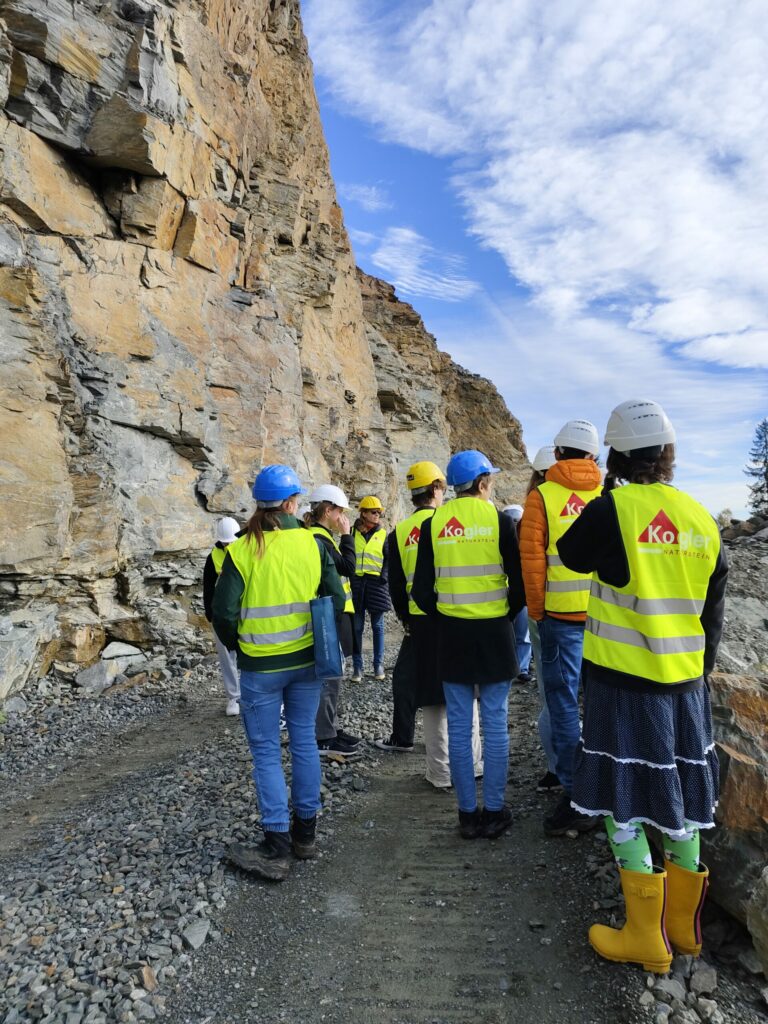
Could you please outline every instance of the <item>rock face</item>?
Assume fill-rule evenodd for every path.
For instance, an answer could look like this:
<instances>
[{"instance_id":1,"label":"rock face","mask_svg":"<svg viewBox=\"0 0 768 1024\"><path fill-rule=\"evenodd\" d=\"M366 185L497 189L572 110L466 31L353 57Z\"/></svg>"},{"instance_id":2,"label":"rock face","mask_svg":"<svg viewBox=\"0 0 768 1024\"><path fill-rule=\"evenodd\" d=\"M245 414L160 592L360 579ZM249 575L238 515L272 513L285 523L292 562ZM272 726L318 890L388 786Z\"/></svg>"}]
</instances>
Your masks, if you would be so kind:
<instances>
[{"instance_id":1,"label":"rock face","mask_svg":"<svg viewBox=\"0 0 768 1024\"><path fill-rule=\"evenodd\" d=\"M0 696L25 684L32 635L40 669L54 657L88 666L108 641L196 643L199 637L188 597L221 514L244 516L251 507L249 486L261 464L290 462L308 482L338 481L357 498L370 489L382 493L394 514L405 508L400 472L412 454L445 461L450 449L472 443L513 471L504 486L518 495L526 464L519 429L490 384L462 371L440 352L415 313L378 281L357 276L328 164L297 0L4 0L0 6L0 285L0 434L3 438L0 591L4 608L30 623L3 636L4 665L27 665L0 678Z\"/></svg>"},{"instance_id":2,"label":"rock face","mask_svg":"<svg viewBox=\"0 0 768 1024\"><path fill-rule=\"evenodd\" d=\"M717 829L703 833L703 856L711 870L711 892L714 899L749 927L764 969L768 973L768 792L768 521L755 518L728 526L722 533L730 566L723 638L718 653L718 671L710 679L714 731L721 771L721 797L717 812Z\"/></svg>"}]
</instances>

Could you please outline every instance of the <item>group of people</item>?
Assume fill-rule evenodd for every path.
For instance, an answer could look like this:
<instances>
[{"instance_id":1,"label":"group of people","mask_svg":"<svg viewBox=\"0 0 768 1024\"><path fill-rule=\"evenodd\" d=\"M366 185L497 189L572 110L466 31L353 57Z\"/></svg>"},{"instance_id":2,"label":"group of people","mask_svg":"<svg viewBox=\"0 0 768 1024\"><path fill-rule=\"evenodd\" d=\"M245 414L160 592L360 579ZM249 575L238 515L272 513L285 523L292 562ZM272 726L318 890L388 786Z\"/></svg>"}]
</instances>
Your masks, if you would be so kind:
<instances>
[{"instance_id":1,"label":"group of people","mask_svg":"<svg viewBox=\"0 0 768 1024\"><path fill-rule=\"evenodd\" d=\"M375 745L385 750L412 750L416 709L422 708L427 782L456 793L459 834L465 839L498 838L513 822L505 797L508 769L508 697L512 679L528 679L531 646L542 703L539 727L548 767L538 789L563 792L543 826L548 836L587 831L603 819L621 877L627 920L621 930L594 924L588 938L600 956L662 973L669 969L673 950L696 955L701 951L700 914L709 874L698 858L700 829L713 827L718 781L707 684L722 627L727 566L716 523L698 502L672 486L675 432L663 409L655 401L631 400L616 407L606 427L607 473L600 473L598 430L587 420L570 420L536 457L525 503L499 511L493 501L494 478L500 470L476 449L455 453L445 470L426 460L410 466L405 480L415 509L386 536L379 499L364 497L352 526L345 492L329 483L312 492L303 522L296 517L303 489L292 468L269 465L258 474L253 490L257 508L243 531L225 520L206 568L206 609L216 634L231 714L240 711L250 748L264 836L259 845L232 844L230 860L261 877L282 881L290 870L290 857L314 857L322 752L353 756L361 741L339 728L339 680L316 679L310 600L329 595L336 611L340 646L353 657L353 680L361 680L364 615L371 616L374 677L383 679L383 615L391 603L405 630L393 674L393 732ZM285 715L292 764L291 815L280 755L280 709ZM663 860L655 865L643 825L656 826L663 839Z\"/></svg>"}]
</instances>

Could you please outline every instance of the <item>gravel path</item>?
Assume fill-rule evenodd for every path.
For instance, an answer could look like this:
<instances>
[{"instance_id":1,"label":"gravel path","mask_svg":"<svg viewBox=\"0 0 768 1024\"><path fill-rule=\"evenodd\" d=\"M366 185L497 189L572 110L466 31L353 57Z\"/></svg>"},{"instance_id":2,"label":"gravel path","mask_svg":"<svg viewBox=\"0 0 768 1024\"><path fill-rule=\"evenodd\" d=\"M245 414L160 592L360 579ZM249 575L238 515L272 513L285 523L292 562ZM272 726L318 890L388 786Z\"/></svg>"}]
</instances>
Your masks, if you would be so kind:
<instances>
[{"instance_id":1,"label":"gravel path","mask_svg":"<svg viewBox=\"0 0 768 1024\"><path fill-rule=\"evenodd\" d=\"M177 1024L303 1020L311 1024L351 1013L365 1021L407 1024L518 1020L648 1022L674 1012L674 996L648 990L643 971L598 962L584 941L587 924L622 912L606 843L600 832L575 840L544 840L539 822L550 801L532 792L542 766L534 727L536 691L516 686L511 701L512 773L508 796L517 816L514 827L497 843L461 841L456 834L454 800L423 782L423 754L385 755L368 746L359 762L325 765L320 859L297 866L289 882L279 887L260 884L228 867L222 856L231 839L251 840L258 824L247 749L239 724L222 716L223 701L209 661L175 669L146 696L140 688L83 700L61 688L25 698L29 707L4 722L0 788L4 811L0 842L0 1019L6 1024L103 1024L161 1019ZM694 1011L690 965L677 965L683 996L670 1024L694 1024L698 1019L755 1024L766 1020L758 1008L759 992L734 968L721 967L716 1009L707 1017L680 1016ZM389 732L389 683L348 687L345 727L369 738Z\"/></svg>"}]
</instances>

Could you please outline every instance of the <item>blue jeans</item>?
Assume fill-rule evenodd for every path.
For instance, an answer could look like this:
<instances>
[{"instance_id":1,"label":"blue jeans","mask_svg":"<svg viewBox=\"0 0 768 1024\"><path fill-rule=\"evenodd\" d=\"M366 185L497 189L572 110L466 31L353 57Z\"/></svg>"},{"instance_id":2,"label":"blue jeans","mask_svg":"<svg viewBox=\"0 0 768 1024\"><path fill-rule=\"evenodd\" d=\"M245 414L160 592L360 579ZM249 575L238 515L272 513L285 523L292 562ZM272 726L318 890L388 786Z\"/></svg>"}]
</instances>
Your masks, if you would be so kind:
<instances>
[{"instance_id":1,"label":"blue jeans","mask_svg":"<svg viewBox=\"0 0 768 1024\"><path fill-rule=\"evenodd\" d=\"M503 806L508 773L509 745L507 714L510 681L480 685L479 690L480 715L482 724L484 773L483 778L483 797L485 809L498 812ZM449 765L460 812L471 812L477 808L477 798L472 745L474 685L444 682L448 728Z\"/></svg>"},{"instance_id":2,"label":"blue jeans","mask_svg":"<svg viewBox=\"0 0 768 1024\"><path fill-rule=\"evenodd\" d=\"M320 807L320 791L321 773L315 726L322 682L316 678L314 666L266 673L241 670L241 716L253 760L253 775L264 831L287 832L290 824L287 789L281 761L280 730L280 710L284 704L292 763L291 798L294 811L300 818L313 818Z\"/></svg>"},{"instance_id":3,"label":"blue jeans","mask_svg":"<svg viewBox=\"0 0 768 1024\"><path fill-rule=\"evenodd\" d=\"M373 612L369 610L373 642L373 661L375 670L383 667L384 651L384 611ZM353 657L353 667L355 671L363 673L363 665L362 642L365 620L365 609L354 612L354 635L355 641Z\"/></svg>"},{"instance_id":4,"label":"blue jeans","mask_svg":"<svg viewBox=\"0 0 768 1024\"><path fill-rule=\"evenodd\" d=\"M542 673L544 690L551 723L551 736L556 762L556 773L566 792L571 793L574 758L580 735L580 725L578 699L581 669L584 631L584 623L562 620L546 616L539 624L542 659Z\"/></svg>"},{"instance_id":5,"label":"blue jeans","mask_svg":"<svg viewBox=\"0 0 768 1024\"><path fill-rule=\"evenodd\" d=\"M524 673L528 673L530 667L532 646L529 630L527 608L523 608L515 617L513 621L513 625L518 663L520 674Z\"/></svg>"},{"instance_id":6,"label":"blue jeans","mask_svg":"<svg viewBox=\"0 0 768 1024\"><path fill-rule=\"evenodd\" d=\"M533 659L536 667L537 685L540 704L540 711L538 721L538 729L542 746L545 753L548 771L556 775L556 760L552 744L551 723L544 690L543 675L541 663L541 645L539 635L538 624L534 619L529 619L529 629L533 650Z\"/></svg>"}]
</instances>

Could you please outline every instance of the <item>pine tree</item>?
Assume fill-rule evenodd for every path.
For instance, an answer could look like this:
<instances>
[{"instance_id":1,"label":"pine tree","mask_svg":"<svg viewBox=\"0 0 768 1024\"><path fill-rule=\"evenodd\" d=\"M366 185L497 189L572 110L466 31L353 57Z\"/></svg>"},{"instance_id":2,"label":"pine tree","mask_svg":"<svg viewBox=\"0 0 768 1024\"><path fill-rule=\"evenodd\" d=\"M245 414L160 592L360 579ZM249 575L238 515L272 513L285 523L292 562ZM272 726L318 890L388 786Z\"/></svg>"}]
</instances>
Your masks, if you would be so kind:
<instances>
[{"instance_id":1,"label":"pine tree","mask_svg":"<svg viewBox=\"0 0 768 1024\"><path fill-rule=\"evenodd\" d=\"M749 453L749 463L745 469L746 474L755 479L755 483L749 485L750 495L748 502L749 508L757 515L768 515L768 418L764 418L758 424L756 428L752 447Z\"/></svg>"}]
</instances>

